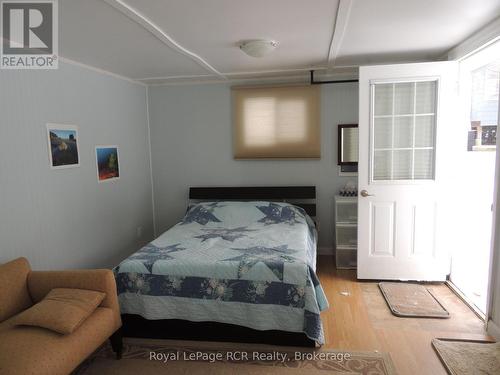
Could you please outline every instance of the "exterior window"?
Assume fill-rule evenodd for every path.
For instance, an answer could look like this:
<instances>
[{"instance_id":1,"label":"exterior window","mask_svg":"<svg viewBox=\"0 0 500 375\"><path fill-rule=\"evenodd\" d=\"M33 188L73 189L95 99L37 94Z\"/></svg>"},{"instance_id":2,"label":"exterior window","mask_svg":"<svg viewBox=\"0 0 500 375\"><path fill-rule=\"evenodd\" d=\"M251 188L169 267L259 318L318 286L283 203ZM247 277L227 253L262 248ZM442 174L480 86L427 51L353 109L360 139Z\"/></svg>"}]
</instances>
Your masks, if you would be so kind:
<instances>
[{"instance_id":1,"label":"exterior window","mask_svg":"<svg viewBox=\"0 0 500 375\"><path fill-rule=\"evenodd\" d=\"M500 79L500 60L481 67L471 72L471 101L470 118L471 126L468 137L468 151L480 151L495 150L498 124L498 118Z\"/></svg>"}]
</instances>

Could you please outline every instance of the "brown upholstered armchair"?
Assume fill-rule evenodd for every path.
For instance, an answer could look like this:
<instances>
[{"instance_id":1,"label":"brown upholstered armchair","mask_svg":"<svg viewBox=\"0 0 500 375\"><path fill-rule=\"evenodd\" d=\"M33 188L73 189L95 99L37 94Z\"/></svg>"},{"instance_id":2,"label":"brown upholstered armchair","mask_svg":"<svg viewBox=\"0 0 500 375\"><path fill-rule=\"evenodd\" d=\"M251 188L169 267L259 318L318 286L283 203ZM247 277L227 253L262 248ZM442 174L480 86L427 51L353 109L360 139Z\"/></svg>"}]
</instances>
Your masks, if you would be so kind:
<instances>
[{"instance_id":1,"label":"brown upholstered armchair","mask_svg":"<svg viewBox=\"0 0 500 375\"><path fill-rule=\"evenodd\" d=\"M31 271L28 261L23 257L0 266L0 374L67 374L74 370L78 365L109 338L118 358L120 358L122 349L121 332L121 321L114 276L110 270L98 269L92 270L52 271ZM63 335L44 328L15 325L15 316L40 301L54 288L69 288L93 290L106 293L105 298L97 309L71 334Z\"/></svg>"}]
</instances>

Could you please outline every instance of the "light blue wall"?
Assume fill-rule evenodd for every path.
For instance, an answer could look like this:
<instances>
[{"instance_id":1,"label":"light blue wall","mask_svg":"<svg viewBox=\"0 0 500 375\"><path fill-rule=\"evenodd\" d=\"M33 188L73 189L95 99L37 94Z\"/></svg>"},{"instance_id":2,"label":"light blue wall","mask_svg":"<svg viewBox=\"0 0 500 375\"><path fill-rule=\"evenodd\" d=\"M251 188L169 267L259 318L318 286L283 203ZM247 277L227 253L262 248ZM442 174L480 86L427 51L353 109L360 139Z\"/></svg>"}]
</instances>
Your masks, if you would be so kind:
<instances>
[{"instance_id":1,"label":"light blue wall","mask_svg":"<svg viewBox=\"0 0 500 375\"><path fill-rule=\"evenodd\" d=\"M357 84L347 83L322 86L321 120L322 128L322 160L245 161L233 159L232 146L231 105L230 87L224 84L187 85L181 86L153 86L149 88L149 102L154 195L158 233L161 233L180 220L186 208L188 186L295 185L317 185L318 208L320 227L320 246L323 253L331 251L333 239L333 197L349 178L338 176L336 161L337 143L337 124L342 123L356 123L358 116L358 91Z\"/></svg>"},{"instance_id":2,"label":"light blue wall","mask_svg":"<svg viewBox=\"0 0 500 375\"><path fill-rule=\"evenodd\" d=\"M150 167L147 122L146 87L77 66L62 63L57 71L0 71L0 263L19 256L26 256L35 269L48 269L113 266L153 236ZM74 124L79 126L79 146L81 167L63 170L51 170L49 166L46 125L50 123ZM115 144L119 146L121 179L114 183L97 184L95 154L95 144ZM136 233L139 226L143 227L143 236L139 240Z\"/></svg>"}]
</instances>

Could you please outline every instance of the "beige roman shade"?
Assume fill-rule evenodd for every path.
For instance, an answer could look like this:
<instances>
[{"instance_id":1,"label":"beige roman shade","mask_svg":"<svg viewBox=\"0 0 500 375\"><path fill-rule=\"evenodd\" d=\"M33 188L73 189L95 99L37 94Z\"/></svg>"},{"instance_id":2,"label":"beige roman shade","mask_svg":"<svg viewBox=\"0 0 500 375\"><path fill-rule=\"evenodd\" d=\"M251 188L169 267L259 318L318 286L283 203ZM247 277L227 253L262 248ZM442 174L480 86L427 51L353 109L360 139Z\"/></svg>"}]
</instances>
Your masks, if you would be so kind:
<instances>
[{"instance_id":1,"label":"beige roman shade","mask_svg":"<svg viewBox=\"0 0 500 375\"><path fill-rule=\"evenodd\" d=\"M278 158L320 158L321 154L320 139L320 95L319 88L315 86L290 86L282 87L232 88L233 108L233 127L234 155L235 159Z\"/></svg>"}]
</instances>

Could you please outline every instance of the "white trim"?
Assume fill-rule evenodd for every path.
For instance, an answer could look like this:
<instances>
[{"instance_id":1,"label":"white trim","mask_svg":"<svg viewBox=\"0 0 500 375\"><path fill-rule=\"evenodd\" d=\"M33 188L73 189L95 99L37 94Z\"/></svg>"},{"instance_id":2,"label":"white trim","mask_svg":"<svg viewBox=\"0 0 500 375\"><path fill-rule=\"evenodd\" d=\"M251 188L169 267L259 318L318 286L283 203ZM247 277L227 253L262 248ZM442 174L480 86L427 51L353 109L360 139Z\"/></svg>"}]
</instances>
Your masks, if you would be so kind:
<instances>
[{"instance_id":1,"label":"white trim","mask_svg":"<svg viewBox=\"0 0 500 375\"><path fill-rule=\"evenodd\" d=\"M500 216L499 206L500 190L500 137L497 137L497 142L494 187L492 214L492 224L491 245L489 271L489 279L487 293L487 302L486 306L487 324L488 332L490 329L490 325L493 324L493 329L496 329L497 335L493 334L497 339L500 339L500 332L498 328L499 322L493 323L491 320L494 309L497 315L500 315L500 304L500 300L495 300L495 294L500 297L500 291L495 291L500 285L499 275L497 271L500 267L500 231L497 227ZM500 100L497 107L499 107L498 118L500 121Z\"/></svg>"},{"instance_id":2,"label":"white trim","mask_svg":"<svg viewBox=\"0 0 500 375\"><path fill-rule=\"evenodd\" d=\"M96 72L101 74L110 76L118 79L127 81L131 83L138 84L144 87L148 85L138 80L137 80L124 76L93 66L83 63L61 56L58 57L60 61L67 64L76 66Z\"/></svg>"},{"instance_id":3,"label":"white trim","mask_svg":"<svg viewBox=\"0 0 500 375\"><path fill-rule=\"evenodd\" d=\"M460 69L463 74L470 74L472 71L484 66L489 62L493 62L497 60L500 55L500 39L493 41L472 54L469 55L465 58L460 60Z\"/></svg>"},{"instance_id":4,"label":"white trim","mask_svg":"<svg viewBox=\"0 0 500 375\"><path fill-rule=\"evenodd\" d=\"M96 164L97 180L99 184L103 183L112 182L119 180L122 174L121 173L120 168L119 147L116 145L96 145L95 148L95 158ZM99 171L97 149L101 149L102 148L116 148L117 157L118 169L118 177L109 178L104 180L100 180L99 173Z\"/></svg>"},{"instance_id":5,"label":"white trim","mask_svg":"<svg viewBox=\"0 0 500 375\"><path fill-rule=\"evenodd\" d=\"M215 75L209 74L200 74L198 75L183 75L163 76L151 77L143 78L139 78L135 79L139 82L142 82L156 80L172 80L193 79L201 79L206 78L213 79Z\"/></svg>"},{"instance_id":6,"label":"white trim","mask_svg":"<svg viewBox=\"0 0 500 375\"><path fill-rule=\"evenodd\" d=\"M239 72L223 73L227 76L249 76L259 74L272 74L297 73L305 72L309 73L310 70L321 71L326 71L329 67L322 65L316 66L309 66L300 68L282 69L276 69L257 71L243 71ZM357 66L344 66L335 68L342 69L355 69L357 73ZM350 71L346 74L352 74L355 72Z\"/></svg>"},{"instance_id":7,"label":"white trim","mask_svg":"<svg viewBox=\"0 0 500 375\"><path fill-rule=\"evenodd\" d=\"M419 82L438 81L440 77L438 76L416 76L414 77L410 76L408 77L395 78L381 79L372 79L368 82L371 84L375 84L394 83L392 84L401 83L412 83Z\"/></svg>"},{"instance_id":8,"label":"white trim","mask_svg":"<svg viewBox=\"0 0 500 375\"><path fill-rule=\"evenodd\" d=\"M296 73L301 73L307 71L314 70L316 71L321 70L325 70L328 68L322 65L320 66L313 66L300 68L286 69L276 69L257 71L226 72L222 72L223 75L227 77L236 76L241 76L241 78L252 76L251 78L256 75L263 74L273 74ZM196 75L187 75L165 76L161 76L142 78L138 78L137 81L160 80L190 79L209 78L214 78L214 74L200 74ZM353 69L358 67L352 66L346 66L341 68L346 68Z\"/></svg>"},{"instance_id":9,"label":"white trim","mask_svg":"<svg viewBox=\"0 0 500 375\"><path fill-rule=\"evenodd\" d=\"M498 341L500 340L500 327L497 325L491 320L490 319L487 323L487 333L492 336Z\"/></svg>"},{"instance_id":10,"label":"white trim","mask_svg":"<svg viewBox=\"0 0 500 375\"><path fill-rule=\"evenodd\" d=\"M322 78L339 79L358 79L358 68L348 66L344 67L335 67L335 69L345 69L345 71L338 72L332 71L327 71L327 67L304 68L285 70L279 70L247 72L223 73L227 78L224 82L210 75L177 76L163 77L152 77L137 80L145 83L149 86L169 86L203 84L212 84L229 83L234 84L243 83L241 84L260 82L270 82L274 83L282 82L291 83L295 82L308 83L310 79L309 72L312 68L316 71L323 71L326 73L321 75Z\"/></svg>"},{"instance_id":11,"label":"white trim","mask_svg":"<svg viewBox=\"0 0 500 375\"><path fill-rule=\"evenodd\" d=\"M227 79L222 82L236 83L240 82L242 83L260 81L277 81L281 80L309 82L309 70L324 71L322 78L358 79L358 70L361 65L338 65L329 68L323 65L286 70L278 70L256 71L222 73ZM221 80L212 75L206 74L201 75L187 75L139 78L136 80L146 83L151 86L181 85L198 84L206 84L221 83ZM388 64L393 65L420 63L429 63L429 59L414 59L401 61L383 63L383 62L371 64L370 66L375 66ZM346 69L350 68L354 71L347 73L331 71L334 69ZM155 81L165 81L163 82L148 82ZM434 63L439 61L430 61ZM302 72L308 74L299 74Z\"/></svg>"},{"instance_id":12,"label":"white trim","mask_svg":"<svg viewBox=\"0 0 500 375\"><path fill-rule=\"evenodd\" d=\"M147 84L150 86L169 86L190 85L213 84L219 84L223 83L234 84L247 84L263 82L274 83L309 83L309 75L284 75L280 76L276 75L276 76L263 77L259 76L243 78L229 78L224 81L216 78L199 79L195 77L193 79L169 80L161 82L151 82Z\"/></svg>"},{"instance_id":13,"label":"white trim","mask_svg":"<svg viewBox=\"0 0 500 375\"><path fill-rule=\"evenodd\" d=\"M155 208L154 184L153 175L153 165L151 141L150 119L149 104L149 87L146 90L146 100L147 122L148 144L149 145L150 173L151 186L152 202L153 228L153 235L155 239L157 235L156 217Z\"/></svg>"},{"instance_id":14,"label":"white trim","mask_svg":"<svg viewBox=\"0 0 500 375\"><path fill-rule=\"evenodd\" d=\"M123 0L103 0L114 8L119 11L133 21L140 25L168 47L177 52L192 60L207 70L213 73L222 79L226 79L226 77L204 59L200 56L190 51L181 45L158 26L138 11L122 1Z\"/></svg>"},{"instance_id":15,"label":"white trim","mask_svg":"<svg viewBox=\"0 0 500 375\"><path fill-rule=\"evenodd\" d=\"M53 170L73 168L79 167L81 158L79 147L79 143L78 126L74 125L62 124L50 123L46 123L46 130L48 145L48 151L50 167ZM53 164L52 151L50 135L50 130L57 130L74 131L76 134L76 145L77 149L78 163L65 165L55 166Z\"/></svg>"},{"instance_id":16,"label":"white trim","mask_svg":"<svg viewBox=\"0 0 500 375\"><path fill-rule=\"evenodd\" d=\"M334 29L328 53L327 64L328 66L336 64L334 63L340 50L347 27L352 6L352 0L340 0L337 11Z\"/></svg>"},{"instance_id":17,"label":"white trim","mask_svg":"<svg viewBox=\"0 0 500 375\"><path fill-rule=\"evenodd\" d=\"M470 36L459 44L448 51L444 57L450 60L461 60L483 48L497 40L500 39L500 16Z\"/></svg>"}]
</instances>

